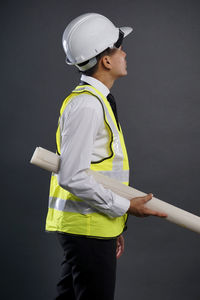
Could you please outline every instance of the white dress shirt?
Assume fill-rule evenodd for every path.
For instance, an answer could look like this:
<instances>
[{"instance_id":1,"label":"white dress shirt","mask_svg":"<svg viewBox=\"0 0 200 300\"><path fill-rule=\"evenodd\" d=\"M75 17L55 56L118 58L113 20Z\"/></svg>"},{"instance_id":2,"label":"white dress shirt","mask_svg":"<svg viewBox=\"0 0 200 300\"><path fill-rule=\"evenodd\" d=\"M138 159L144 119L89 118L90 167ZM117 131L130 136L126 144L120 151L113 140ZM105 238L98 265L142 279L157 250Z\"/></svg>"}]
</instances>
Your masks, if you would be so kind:
<instances>
[{"instance_id":1,"label":"white dress shirt","mask_svg":"<svg viewBox=\"0 0 200 300\"><path fill-rule=\"evenodd\" d=\"M69 191L86 202L90 206L94 208L98 211L107 215L112 218L124 215L127 211L130 205L130 201L114 193L110 190L106 189L100 184L96 182L94 178L86 173L85 170L89 169L91 162L98 161L105 157L109 156L107 149L107 145L109 140L109 136L105 125L101 103L93 95L81 94L71 99L64 111L60 120L61 144L61 163L58 178L59 185L63 188ZM100 81L92 77L82 75L80 79L98 89L106 98L109 93L109 89Z\"/></svg>"}]
</instances>

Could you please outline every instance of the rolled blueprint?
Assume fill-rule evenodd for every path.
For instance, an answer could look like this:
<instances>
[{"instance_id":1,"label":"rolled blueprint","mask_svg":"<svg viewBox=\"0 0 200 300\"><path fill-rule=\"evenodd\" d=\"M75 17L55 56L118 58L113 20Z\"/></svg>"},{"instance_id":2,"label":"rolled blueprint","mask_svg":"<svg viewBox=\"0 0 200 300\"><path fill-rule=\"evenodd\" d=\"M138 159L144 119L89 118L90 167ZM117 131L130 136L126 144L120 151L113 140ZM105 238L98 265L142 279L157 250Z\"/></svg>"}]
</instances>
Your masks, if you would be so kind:
<instances>
[{"instance_id":1,"label":"rolled blueprint","mask_svg":"<svg viewBox=\"0 0 200 300\"><path fill-rule=\"evenodd\" d=\"M148 201L145 205L150 209L165 213L168 215L165 219L180 226L184 227L195 232L200 233L200 217L167 203L156 198L152 196L152 199ZM106 189L110 189L115 193L125 198L130 199L137 197L142 197L146 195L146 194L134 188L125 185L114 179L89 169L85 172L94 177L97 182L103 185ZM36 165L49 171L53 171L54 173L58 173L59 167L59 156L56 154L40 147L37 147L30 162Z\"/></svg>"},{"instance_id":2,"label":"rolled blueprint","mask_svg":"<svg viewBox=\"0 0 200 300\"><path fill-rule=\"evenodd\" d=\"M55 172L53 173L58 173L59 167L59 163L60 159L58 155L52 152L41 147L36 147L36 148L30 161L30 163L34 164L48 171Z\"/></svg>"}]
</instances>

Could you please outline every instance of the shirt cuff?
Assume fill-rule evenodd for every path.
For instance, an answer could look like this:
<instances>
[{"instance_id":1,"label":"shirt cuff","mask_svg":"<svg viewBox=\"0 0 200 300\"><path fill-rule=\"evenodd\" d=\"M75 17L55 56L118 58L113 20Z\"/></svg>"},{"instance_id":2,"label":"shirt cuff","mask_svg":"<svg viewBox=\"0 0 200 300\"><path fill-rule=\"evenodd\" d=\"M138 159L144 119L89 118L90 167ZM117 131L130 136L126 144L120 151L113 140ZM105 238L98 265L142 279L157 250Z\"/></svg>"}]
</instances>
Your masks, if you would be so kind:
<instances>
[{"instance_id":1,"label":"shirt cuff","mask_svg":"<svg viewBox=\"0 0 200 300\"><path fill-rule=\"evenodd\" d=\"M128 210L130 206L130 200L127 199L120 196L116 194L115 195L115 196L112 207L111 206L111 211L110 215L113 217L118 217L122 216L126 213L127 213Z\"/></svg>"}]
</instances>

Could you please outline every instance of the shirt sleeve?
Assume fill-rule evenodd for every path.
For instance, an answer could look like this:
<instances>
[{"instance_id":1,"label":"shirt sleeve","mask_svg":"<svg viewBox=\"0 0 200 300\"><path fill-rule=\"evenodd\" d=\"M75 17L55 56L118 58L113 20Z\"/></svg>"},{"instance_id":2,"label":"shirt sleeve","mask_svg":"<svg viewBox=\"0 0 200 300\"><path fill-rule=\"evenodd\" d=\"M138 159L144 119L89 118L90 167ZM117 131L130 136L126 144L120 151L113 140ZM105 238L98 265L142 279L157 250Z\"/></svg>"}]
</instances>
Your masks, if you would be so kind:
<instances>
[{"instance_id":1,"label":"shirt sleeve","mask_svg":"<svg viewBox=\"0 0 200 300\"><path fill-rule=\"evenodd\" d=\"M90 168L92 154L94 141L98 131L104 121L102 108L100 103L92 96L88 95L81 95L72 99L71 103L67 105L60 121L61 131L61 160L60 169L58 175L58 182L61 187L69 191L86 202L87 204L110 217L116 217L124 215L127 211L130 205L130 201L114 193L110 190L104 188L101 184L97 183L93 176L87 174L85 171Z\"/></svg>"}]
</instances>

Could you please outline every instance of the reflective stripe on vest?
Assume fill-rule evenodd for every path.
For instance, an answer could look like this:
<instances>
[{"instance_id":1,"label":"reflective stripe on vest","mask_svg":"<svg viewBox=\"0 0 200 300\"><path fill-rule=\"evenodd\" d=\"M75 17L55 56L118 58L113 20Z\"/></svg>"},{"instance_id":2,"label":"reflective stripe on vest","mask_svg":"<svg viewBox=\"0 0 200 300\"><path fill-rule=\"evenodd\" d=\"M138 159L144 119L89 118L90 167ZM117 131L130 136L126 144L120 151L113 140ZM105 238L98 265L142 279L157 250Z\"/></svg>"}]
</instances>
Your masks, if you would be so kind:
<instances>
[{"instance_id":1,"label":"reflective stripe on vest","mask_svg":"<svg viewBox=\"0 0 200 300\"><path fill-rule=\"evenodd\" d=\"M52 174L50 186L49 206L46 223L46 231L60 231L75 234L106 238L119 236L123 231L127 217L127 213L123 217L112 218L107 215L102 213L71 193L59 186L56 174ZM113 112L108 101L98 90L91 86L85 85L83 86L78 86L64 101L60 111L60 117L71 100L76 96L82 93L91 94L101 103L104 115L104 122L109 134L110 139L108 144L109 156L99 161L91 162L90 168L93 170L116 179L128 185L129 177L129 168L128 159L123 137L122 130L119 131L117 125ZM60 125L58 121L58 127L56 135L57 149L58 153L60 153Z\"/></svg>"}]
</instances>

